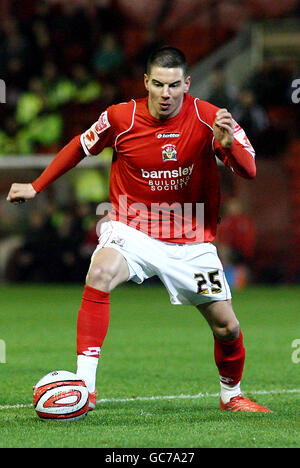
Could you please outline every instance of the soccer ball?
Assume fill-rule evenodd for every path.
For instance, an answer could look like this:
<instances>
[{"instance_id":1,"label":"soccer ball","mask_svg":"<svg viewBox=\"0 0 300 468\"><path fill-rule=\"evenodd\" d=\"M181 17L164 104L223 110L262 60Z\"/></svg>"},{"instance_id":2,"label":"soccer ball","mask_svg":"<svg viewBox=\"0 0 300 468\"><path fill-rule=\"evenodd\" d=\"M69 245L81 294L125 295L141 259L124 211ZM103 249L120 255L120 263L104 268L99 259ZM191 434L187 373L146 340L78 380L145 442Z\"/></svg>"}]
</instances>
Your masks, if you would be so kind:
<instances>
[{"instance_id":1,"label":"soccer ball","mask_svg":"<svg viewBox=\"0 0 300 468\"><path fill-rule=\"evenodd\" d=\"M89 393L84 381L79 378L76 374L63 370L58 370L45 375L33 388L33 402L37 415L42 419L66 421L70 421L79 419L87 415L89 402Z\"/></svg>"}]
</instances>

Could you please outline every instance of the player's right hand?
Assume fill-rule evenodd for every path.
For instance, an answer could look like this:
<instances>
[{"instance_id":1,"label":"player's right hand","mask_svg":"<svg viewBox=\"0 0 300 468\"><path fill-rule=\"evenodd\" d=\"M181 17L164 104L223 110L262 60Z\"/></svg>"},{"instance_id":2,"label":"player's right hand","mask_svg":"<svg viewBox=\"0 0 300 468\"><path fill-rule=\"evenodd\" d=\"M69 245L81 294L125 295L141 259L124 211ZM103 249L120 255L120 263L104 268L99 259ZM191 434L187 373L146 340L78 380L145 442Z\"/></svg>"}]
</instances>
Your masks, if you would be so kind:
<instances>
[{"instance_id":1,"label":"player's right hand","mask_svg":"<svg viewBox=\"0 0 300 468\"><path fill-rule=\"evenodd\" d=\"M17 183L13 183L11 187L7 196L7 201L17 204L24 203L26 200L34 198L37 192L35 190L32 185L33 184L27 183L23 184Z\"/></svg>"}]
</instances>

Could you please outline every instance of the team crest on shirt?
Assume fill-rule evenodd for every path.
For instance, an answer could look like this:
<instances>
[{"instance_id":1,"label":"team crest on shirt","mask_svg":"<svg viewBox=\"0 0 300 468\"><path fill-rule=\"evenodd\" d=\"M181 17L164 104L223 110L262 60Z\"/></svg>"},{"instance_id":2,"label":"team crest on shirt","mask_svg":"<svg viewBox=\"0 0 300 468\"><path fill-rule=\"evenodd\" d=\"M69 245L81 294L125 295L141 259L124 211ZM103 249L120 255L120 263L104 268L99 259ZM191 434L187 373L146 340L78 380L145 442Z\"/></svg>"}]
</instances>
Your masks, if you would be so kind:
<instances>
[{"instance_id":1,"label":"team crest on shirt","mask_svg":"<svg viewBox=\"0 0 300 468\"><path fill-rule=\"evenodd\" d=\"M173 144L167 144L163 146L162 147L162 157L163 161L177 161L177 155L176 146Z\"/></svg>"}]
</instances>

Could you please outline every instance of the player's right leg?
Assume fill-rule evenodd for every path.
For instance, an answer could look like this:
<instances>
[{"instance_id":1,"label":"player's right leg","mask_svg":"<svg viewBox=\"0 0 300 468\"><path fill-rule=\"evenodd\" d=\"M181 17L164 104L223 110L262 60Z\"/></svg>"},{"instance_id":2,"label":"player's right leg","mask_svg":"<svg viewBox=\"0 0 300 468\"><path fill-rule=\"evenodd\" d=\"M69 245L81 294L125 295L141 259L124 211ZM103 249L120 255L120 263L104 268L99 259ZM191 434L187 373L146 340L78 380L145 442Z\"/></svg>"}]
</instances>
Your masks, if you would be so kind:
<instances>
[{"instance_id":1,"label":"player's right leg","mask_svg":"<svg viewBox=\"0 0 300 468\"><path fill-rule=\"evenodd\" d=\"M109 324L109 300L110 292L118 285L128 280L129 276L129 269L126 261L123 255L115 249L111 248L103 248L96 251L92 257L86 280L80 308L78 312L77 327L77 373L85 382L90 393L90 409L94 409L96 402L96 397L97 393L95 387L98 362L102 345L106 336Z\"/></svg>"},{"instance_id":2,"label":"player's right leg","mask_svg":"<svg viewBox=\"0 0 300 468\"><path fill-rule=\"evenodd\" d=\"M106 247L96 251L92 258L88 273L87 272L86 284L90 287L103 291L109 292L115 288L118 285L128 280L129 276L129 270L127 262L122 254L115 249Z\"/></svg>"}]
</instances>

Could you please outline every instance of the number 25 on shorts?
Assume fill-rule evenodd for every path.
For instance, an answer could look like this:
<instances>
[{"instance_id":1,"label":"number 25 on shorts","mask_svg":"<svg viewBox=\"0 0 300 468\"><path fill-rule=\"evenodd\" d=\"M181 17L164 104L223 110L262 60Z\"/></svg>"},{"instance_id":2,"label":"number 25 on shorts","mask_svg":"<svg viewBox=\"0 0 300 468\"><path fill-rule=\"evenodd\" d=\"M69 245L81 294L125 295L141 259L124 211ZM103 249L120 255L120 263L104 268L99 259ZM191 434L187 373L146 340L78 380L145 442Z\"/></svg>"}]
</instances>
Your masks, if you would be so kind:
<instances>
[{"instance_id":1,"label":"number 25 on shorts","mask_svg":"<svg viewBox=\"0 0 300 468\"><path fill-rule=\"evenodd\" d=\"M202 273L195 273L194 275L194 279L198 279L197 284L198 287L197 294L209 294L209 288L211 288L211 293L214 294L218 294L222 292L222 286L220 281L218 277L219 272L218 270L214 270L212 271L207 273L208 277L208 281L206 278L204 274ZM209 281L210 285L209 287L208 283Z\"/></svg>"}]
</instances>

